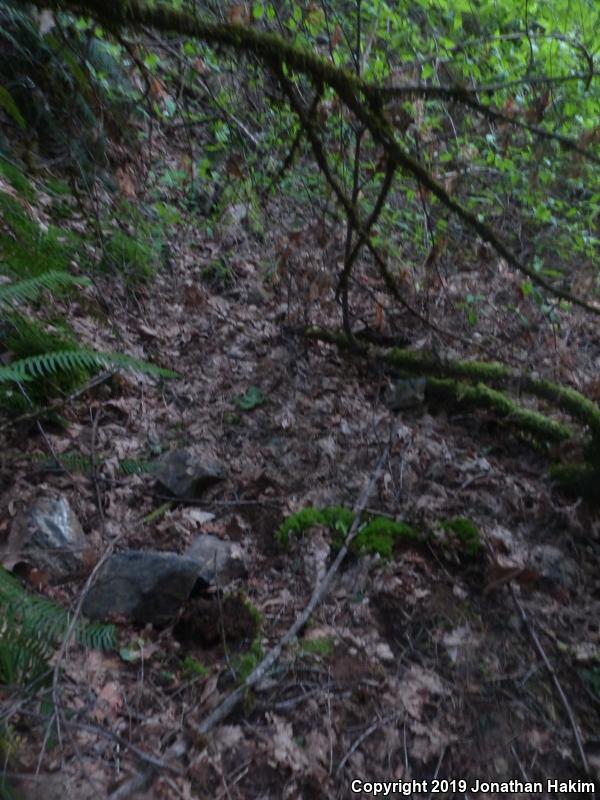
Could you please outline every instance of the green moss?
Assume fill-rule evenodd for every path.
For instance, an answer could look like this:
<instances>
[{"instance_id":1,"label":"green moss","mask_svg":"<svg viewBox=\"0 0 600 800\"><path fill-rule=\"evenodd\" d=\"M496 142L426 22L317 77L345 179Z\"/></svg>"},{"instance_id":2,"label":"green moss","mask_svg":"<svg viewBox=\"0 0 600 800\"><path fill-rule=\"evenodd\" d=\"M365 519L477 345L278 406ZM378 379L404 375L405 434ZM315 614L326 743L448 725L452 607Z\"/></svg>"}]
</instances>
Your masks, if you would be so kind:
<instances>
[{"instance_id":1,"label":"green moss","mask_svg":"<svg viewBox=\"0 0 600 800\"><path fill-rule=\"evenodd\" d=\"M190 680L207 676L211 672L206 666L196 659L189 655L184 658L182 665L182 672L185 679Z\"/></svg>"},{"instance_id":2,"label":"green moss","mask_svg":"<svg viewBox=\"0 0 600 800\"><path fill-rule=\"evenodd\" d=\"M233 661L233 665L239 679L242 681L246 680L255 668L264 657L264 652L262 646L261 639L258 637L253 640L248 651L235 657Z\"/></svg>"},{"instance_id":3,"label":"green moss","mask_svg":"<svg viewBox=\"0 0 600 800\"><path fill-rule=\"evenodd\" d=\"M366 523L356 536L351 547L361 554L367 553L378 554L383 558L390 559L393 554L393 547L396 540L402 539L412 541L416 541L420 539L418 532L404 522L398 522L382 517L374 517ZM344 538L338 535L333 538L334 545L341 546Z\"/></svg>"},{"instance_id":4,"label":"green moss","mask_svg":"<svg viewBox=\"0 0 600 800\"><path fill-rule=\"evenodd\" d=\"M49 225L45 229L29 216L17 200L5 193L0 192L0 218L3 223L0 227L0 271L20 279L37 276L47 271L68 271L72 260L81 253L81 240L71 232L63 230L53 225Z\"/></svg>"},{"instance_id":5,"label":"green moss","mask_svg":"<svg viewBox=\"0 0 600 800\"><path fill-rule=\"evenodd\" d=\"M457 517L440 521L440 526L448 533L454 534L462 550L470 557L476 557L482 552L483 548L478 527L469 519L461 517Z\"/></svg>"},{"instance_id":6,"label":"green moss","mask_svg":"<svg viewBox=\"0 0 600 800\"><path fill-rule=\"evenodd\" d=\"M330 529L332 533L332 546L337 549L342 546L354 519L354 514L349 508L333 506L319 509L311 507L304 508L287 518L276 533L277 540L284 544L288 544L290 534L300 535L315 525L321 525ZM376 516L367 519L361 526L351 545L351 550L358 554L377 554L386 559L392 558L394 542L401 538L416 541L421 538L419 533L406 523L394 521L386 517Z\"/></svg>"},{"instance_id":7,"label":"green moss","mask_svg":"<svg viewBox=\"0 0 600 800\"><path fill-rule=\"evenodd\" d=\"M71 188L68 183L60 179L51 177L45 180L45 184L47 188L50 192L54 194L62 197L71 195Z\"/></svg>"},{"instance_id":8,"label":"green moss","mask_svg":"<svg viewBox=\"0 0 600 800\"><path fill-rule=\"evenodd\" d=\"M34 189L30 181L20 169L5 159L0 154L0 175L4 177L12 186L20 194L30 202L34 201L36 197Z\"/></svg>"},{"instance_id":9,"label":"green moss","mask_svg":"<svg viewBox=\"0 0 600 800\"><path fill-rule=\"evenodd\" d=\"M323 658L328 658L333 651L334 645L334 640L330 637L322 637L324 638L310 639L303 639L300 643L300 649L303 654L314 655Z\"/></svg>"}]
</instances>

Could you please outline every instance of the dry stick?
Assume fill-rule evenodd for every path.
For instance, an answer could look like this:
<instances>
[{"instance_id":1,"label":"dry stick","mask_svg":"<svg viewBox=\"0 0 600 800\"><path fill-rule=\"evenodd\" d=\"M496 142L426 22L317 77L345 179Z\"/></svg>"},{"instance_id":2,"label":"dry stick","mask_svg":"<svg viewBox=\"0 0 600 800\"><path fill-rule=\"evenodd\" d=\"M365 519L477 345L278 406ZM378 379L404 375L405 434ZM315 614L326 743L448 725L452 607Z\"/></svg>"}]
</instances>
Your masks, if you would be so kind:
<instances>
[{"instance_id":1,"label":"dry stick","mask_svg":"<svg viewBox=\"0 0 600 800\"><path fill-rule=\"evenodd\" d=\"M337 778L350 758L365 740L375 732L391 722L396 720L398 716L397 712L386 716L374 722L362 733L358 736L340 762L335 772L335 777Z\"/></svg>"},{"instance_id":2,"label":"dry stick","mask_svg":"<svg viewBox=\"0 0 600 800\"><path fill-rule=\"evenodd\" d=\"M320 583L316 585L307 605L289 629L256 667L241 686L235 690L203 720L198 724L194 724L193 728L200 734L206 734L229 715L243 699L248 689L259 683L278 660L285 646L296 638L326 594L335 576L348 552L349 547L359 530L361 516L378 482L388 457L390 446L389 443L378 461L370 480L364 487L353 510L354 520L341 548L331 566Z\"/></svg>"},{"instance_id":3,"label":"dry stick","mask_svg":"<svg viewBox=\"0 0 600 800\"><path fill-rule=\"evenodd\" d=\"M346 256L343 270L339 280L336 292L336 298L342 292L343 307L345 307L347 317L348 295L348 286L352 268L367 238L380 215L392 185L396 166L389 162L386 165L386 172L379 193L372 211L365 224L363 229L360 233L352 251ZM354 202L352 207L356 208L356 202Z\"/></svg>"},{"instance_id":4,"label":"dry stick","mask_svg":"<svg viewBox=\"0 0 600 800\"><path fill-rule=\"evenodd\" d=\"M560 699L568 717L576 742L579 753L585 773L589 775L590 773L588 761L584 749L580 730L571 707L553 666L546 654L534 628L527 616L523 607L520 602L512 585L508 586L514 603L539 655L543 661L551 677Z\"/></svg>"}]
</instances>

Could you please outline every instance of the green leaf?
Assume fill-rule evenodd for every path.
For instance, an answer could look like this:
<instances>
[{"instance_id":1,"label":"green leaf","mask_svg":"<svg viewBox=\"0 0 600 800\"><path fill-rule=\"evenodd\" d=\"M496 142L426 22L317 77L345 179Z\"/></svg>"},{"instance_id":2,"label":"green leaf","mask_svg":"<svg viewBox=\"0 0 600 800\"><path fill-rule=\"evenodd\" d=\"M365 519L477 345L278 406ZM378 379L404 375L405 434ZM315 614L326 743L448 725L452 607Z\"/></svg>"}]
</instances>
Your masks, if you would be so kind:
<instances>
[{"instance_id":1,"label":"green leaf","mask_svg":"<svg viewBox=\"0 0 600 800\"><path fill-rule=\"evenodd\" d=\"M247 389L244 395L237 395L234 401L241 410L246 411L251 410L265 402L265 397L261 390L257 386L253 385Z\"/></svg>"}]
</instances>

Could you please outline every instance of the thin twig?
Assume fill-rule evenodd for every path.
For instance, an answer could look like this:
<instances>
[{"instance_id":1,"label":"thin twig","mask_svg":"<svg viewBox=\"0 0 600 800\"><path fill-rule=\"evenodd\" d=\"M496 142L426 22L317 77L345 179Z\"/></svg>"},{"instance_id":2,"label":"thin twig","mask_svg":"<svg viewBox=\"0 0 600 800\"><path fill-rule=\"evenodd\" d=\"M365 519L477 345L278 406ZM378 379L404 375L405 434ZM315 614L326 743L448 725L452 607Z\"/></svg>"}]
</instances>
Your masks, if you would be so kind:
<instances>
[{"instance_id":1,"label":"thin twig","mask_svg":"<svg viewBox=\"0 0 600 800\"><path fill-rule=\"evenodd\" d=\"M375 732L391 722L396 720L398 716L398 713L394 713L377 720L358 736L340 762L335 772L335 777L338 778L347 762L364 741Z\"/></svg>"},{"instance_id":2,"label":"thin twig","mask_svg":"<svg viewBox=\"0 0 600 800\"><path fill-rule=\"evenodd\" d=\"M580 730L573 711L552 664L548 658L533 626L529 620L523 607L518 598L512 585L508 586L514 603L539 655L544 663L551 677L559 697L569 720L574 735L581 760L585 773L589 775L590 773L588 761L584 749Z\"/></svg>"}]
</instances>

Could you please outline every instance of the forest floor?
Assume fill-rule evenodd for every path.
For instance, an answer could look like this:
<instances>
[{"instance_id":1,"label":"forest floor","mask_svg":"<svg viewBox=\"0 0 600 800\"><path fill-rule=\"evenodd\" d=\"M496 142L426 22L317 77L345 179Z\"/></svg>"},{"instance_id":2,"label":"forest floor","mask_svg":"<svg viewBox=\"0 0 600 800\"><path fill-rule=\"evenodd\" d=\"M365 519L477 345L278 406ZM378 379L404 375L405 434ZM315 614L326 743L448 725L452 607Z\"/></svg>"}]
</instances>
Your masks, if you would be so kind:
<instances>
[{"instance_id":1,"label":"forest floor","mask_svg":"<svg viewBox=\"0 0 600 800\"><path fill-rule=\"evenodd\" d=\"M389 797L406 796L410 780L413 797L531 797L525 786L477 794L480 781L541 782L535 797L567 796L547 781L586 781L599 776L600 520L587 506L558 494L546 476L553 456L535 449L486 414L425 403L394 413L385 402L393 379L381 369L297 334L307 322L337 326L340 314L332 292L332 264L324 264L313 222L287 229L281 199L270 207L272 229L260 241L236 218L209 234L190 219L169 241L169 262L149 284L132 292L112 277L98 277L94 288L69 302L68 319L83 341L104 350L120 350L177 370L179 378L119 377L116 386L81 397L66 412L69 428L45 430L56 454L94 451L102 466L95 477L34 471L33 455L46 447L38 433L7 441L1 501L10 514L45 490L66 494L99 557L107 546L181 552L201 531L239 542L246 554L248 576L196 608L222 630L212 645L164 631L119 625L119 643L142 654L133 661L71 645L60 687L65 717L61 746L45 747L40 775L25 785L30 797L240 798L371 797L368 782L396 781ZM392 310L395 328L411 346L455 357L493 357L597 396L600 341L593 320L571 311L552 327L528 299L518 296L518 279L485 252L478 263L450 270L428 293L432 318L473 343L445 339L403 310ZM272 673L206 737L197 734L197 725L236 687L235 656L269 651L301 613L333 555L329 531L316 527L283 548L274 537L285 516L307 506L354 506L387 444L390 452L367 508L429 534L428 544L398 544L391 559L350 555L296 643L286 648ZM142 519L165 500L156 496L151 475L119 476L116 460L197 445L226 465L227 479L198 503L174 504L151 522ZM472 520L479 529L484 552L476 559L443 542L443 522L460 516ZM472 285L485 285L489 337L475 337L456 301ZM20 753L20 773L36 769L44 731L31 723ZM498 310L508 291L533 323L517 336ZM260 612L260 632L239 630L239 592ZM66 605L76 600L84 581L40 589ZM229 286L206 283L205 269L220 259L227 265ZM240 409L239 398L256 386L264 402L249 410ZM181 668L188 655L207 669L194 678ZM98 313L98 297L108 298L110 323ZM138 749L131 750L104 734L108 729ZM68 708L76 711L78 727L69 724Z\"/></svg>"}]
</instances>

